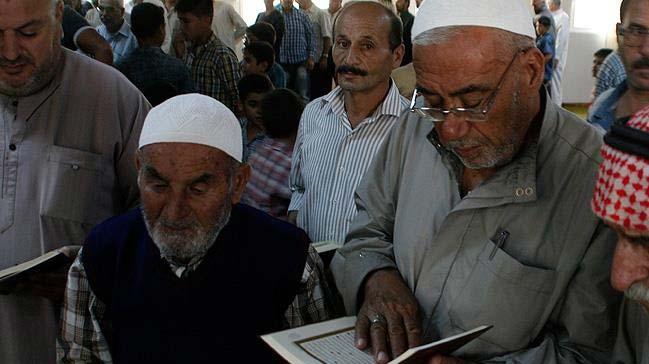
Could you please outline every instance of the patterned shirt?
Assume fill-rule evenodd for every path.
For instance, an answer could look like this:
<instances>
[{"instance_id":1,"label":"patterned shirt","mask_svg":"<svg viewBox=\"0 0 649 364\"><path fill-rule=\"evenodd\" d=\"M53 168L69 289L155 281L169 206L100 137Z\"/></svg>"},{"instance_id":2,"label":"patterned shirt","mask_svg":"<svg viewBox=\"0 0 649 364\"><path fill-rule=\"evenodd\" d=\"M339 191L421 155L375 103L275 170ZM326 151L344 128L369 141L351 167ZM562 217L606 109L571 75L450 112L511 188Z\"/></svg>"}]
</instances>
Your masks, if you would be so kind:
<instances>
[{"instance_id":1,"label":"patterned shirt","mask_svg":"<svg viewBox=\"0 0 649 364\"><path fill-rule=\"evenodd\" d=\"M306 13L296 8L292 8L291 12L286 12L280 5L277 10L280 10L284 16L285 24L285 33L280 48L280 53L279 62L283 64L298 64L304 62L310 57L316 62L319 58L316 47L317 42L310 19Z\"/></svg>"},{"instance_id":2,"label":"patterned shirt","mask_svg":"<svg viewBox=\"0 0 649 364\"><path fill-rule=\"evenodd\" d=\"M288 183L291 166L292 147L283 142L274 139L266 136L262 141L258 142L254 150L249 157L248 162L252 169L252 173L242 197L242 202L248 204L273 216L279 218L286 218L291 196L291 191Z\"/></svg>"},{"instance_id":3,"label":"patterned shirt","mask_svg":"<svg viewBox=\"0 0 649 364\"><path fill-rule=\"evenodd\" d=\"M174 86L178 94L183 94L195 92L195 87L188 69L186 65L179 59L165 54L159 47L152 47L148 48L138 48L114 65L120 71L151 101L151 96L146 94L152 92L151 88L164 83Z\"/></svg>"},{"instance_id":4,"label":"patterned shirt","mask_svg":"<svg viewBox=\"0 0 649 364\"><path fill-rule=\"evenodd\" d=\"M83 265L81 261L82 249L70 269L67 282L65 304L61 316L61 340L57 340L57 363L113 363L105 333L110 331L110 323L105 320L106 305L97 298L92 291ZM295 327L326 320L333 317L333 304L330 300L332 296L326 281L323 264L314 248L310 245L301 282L293 302L288 308L284 315L286 328ZM179 277L192 271L192 266L182 270L170 264L170 268Z\"/></svg>"},{"instance_id":5,"label":"patterned shirt","mask_svg":"<svg viewBox=\"0 0 649 364\"><path fill-rule=\"evenodd\" d=\"M594 97L596 98L605 91L615 87L621 83L626 79L626 71L624 65L618 52L613 52L604 60L597 75L597 80L596 80Z\"/></svg>"},{"instance_id":6,"label":"patterned shirt","mask_svg":"<svg viewBox=\"0 0 649 364\"><path fill-rule=\"evenodd\" d=\"M110 33L103 24L96 28L97 32L108 42L112 49L113 53L113 59L114 63L119 62L121 58L127 55L137 48L138 44L137 40L126 21L124 21L120 29L115 33Z\"/></svg>"},{"instance_id":7,"label":"patterned shirt","mask_svg":"<svg viewBox=\"0 0 649 364\"><path fill-rule=\"evenodd\" d=\"M400 95L395 84L392 80L387 96L372 115L364 120L355 128L351 126L345 108L342 89L338 87L328 94L308 104L302 116L293 155L290 179L290 186L293 193L289 211L298 211L297 224L306 231L314 242L327 241L334 241L342 245L350 224L356 213L354 201L354 192L379 147L402 112L408 105L407 100Z\"/></svg>"},{"instance_id":8,"label":"patterned shirt","mask_svg":"<svg viewBox=\"0 0 649 364\"><path fill-rule=\"evenodd\" d=\"M186 53L183 59L190 70L193 79L197 90L200 93L214 98L221 102L234 112L236 112L236 103L238 99L238 91L237 84L241 76L238 60L232 50L219 41L219 40L213 33L206 44L199 46L190 46L190 50Z\"/></svg>"},{"instance_id":9,"label":"patterned shirt","mask_svg":"<svg viewBox=\"0 0 649 364\"><path fill-rule=\"evenodd\" d=\"M324 47L324 38L332 39L332 25L327 12L319 8L313 3L308 10L300 9L308 15L312 23L313 30L315 34L316 44L316 53L317 57L313 59L316 61L323 55Z\"/></svg>"}]
</instances>

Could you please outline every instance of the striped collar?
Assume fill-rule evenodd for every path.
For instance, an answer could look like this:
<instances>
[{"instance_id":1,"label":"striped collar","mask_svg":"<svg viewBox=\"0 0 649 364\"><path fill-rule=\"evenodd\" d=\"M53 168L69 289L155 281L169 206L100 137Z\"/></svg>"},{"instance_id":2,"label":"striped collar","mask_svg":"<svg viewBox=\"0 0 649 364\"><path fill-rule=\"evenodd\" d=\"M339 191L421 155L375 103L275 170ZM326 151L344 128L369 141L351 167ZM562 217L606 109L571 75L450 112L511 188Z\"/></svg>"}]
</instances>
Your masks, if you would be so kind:
<instances>
[{"instance_id":1,"label":"striped collar","mask_svg":"<svg viewBox=\"0 0 649 364\"><path fill-rule=\"evenodd\" d=\"M402 100L403 98L400 94L395 82L390 77L390 87L387 95L382 102L377 108L374 113L358 125L377 121L381 116L390 116L399 117L403 110ZM333 112L337 117L347 119L345 108L343 91L339 85L334 90L320 99L322 111L327 111L324 109L328 108L329 112Z\"/></svg>"}]
</instances>

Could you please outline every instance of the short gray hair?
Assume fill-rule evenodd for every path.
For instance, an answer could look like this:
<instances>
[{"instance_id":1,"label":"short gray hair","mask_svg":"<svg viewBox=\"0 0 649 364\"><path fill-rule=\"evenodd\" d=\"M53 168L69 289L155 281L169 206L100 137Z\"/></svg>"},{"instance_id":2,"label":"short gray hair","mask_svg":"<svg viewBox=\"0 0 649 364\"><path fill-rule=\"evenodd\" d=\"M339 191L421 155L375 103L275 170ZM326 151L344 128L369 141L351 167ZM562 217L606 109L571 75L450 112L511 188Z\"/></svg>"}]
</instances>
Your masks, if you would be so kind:
<instances>
[{"instance_id":1,"label":"short gray hair","mask_svg":"<svg viewBox=\"0 0 649 364\"><path fill-rule=\"evenodd\" d=\"M449 26L445 27L437 28L425 31L415 37L412 43L419 46L435 45L448 42L451 39L458 36L467 31L466 26ZM530 48L535 46L535 42L532 38L522 35L499 29L493 28L498 34L501 39L501 44L504 46L503 49L509 49L513 51Z\"/></svg>"},{"instance_id":2,"label":"short gray hair","mask_svg":"<svg viewBox=\"0 0 649 364\"><path fill-rule=\"evenodd\" d=\"M551 3L555 5L560 7L561 5L561 0L550 0Z\"/></svg>"}]
</instances>

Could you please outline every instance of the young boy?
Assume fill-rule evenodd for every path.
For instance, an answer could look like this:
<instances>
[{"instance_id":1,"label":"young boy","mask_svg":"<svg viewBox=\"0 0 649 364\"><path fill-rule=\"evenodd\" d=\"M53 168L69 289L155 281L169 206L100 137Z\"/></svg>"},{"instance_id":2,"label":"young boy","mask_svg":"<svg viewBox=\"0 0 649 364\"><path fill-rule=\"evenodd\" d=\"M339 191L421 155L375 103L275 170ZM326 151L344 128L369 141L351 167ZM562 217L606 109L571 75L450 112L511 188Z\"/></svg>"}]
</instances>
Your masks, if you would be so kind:
<instances>
[{"instance_id":1,"label":"young boy","mask_svg":"<svg viewBox=\"0 0 649 364\"><path fill-rule=\"evenodd\" d=\"M277 89L267 94L263 99L261 105L261 119L267 136L257 143L256 147L249 157L248 163L252 170L250 179L242 197L242 201L271 215L278 218L286 219L292 193L289 187L289 177L294 144L304 104L300 96L288 89Z\"/></svg>"},{"instance_id":2,"label":"young boy","mask_svg":"<svg viewBox=\"0 0 649 364\"><path fill-rule=\"evenodd\" d=\"M547 91L550 96L550 83L552 78L553 68L553 61L555 54L555 41L552 35L549 31L551 27L551 19L546 16L541 16L538 20L536 25L537 35L536 46L543 54L545 58L544 84L546 87Z\"/></svg>"},{"instance_id":3,"label":"young boy","mask_svg":"<svg viewBox=\"0 0 649 364\"><path fill-rule=\"evenodd\" d=\"M242 69L245 75L254 74L267 75L267 73L275 63L275 57L274 50L270 44L266 42L255 41L247 44L243 51L243 56Z\"/></svg>"},{"instance_id":4,"label":"young boy","mask_svg":"<svg viewBox=\"0 0 649 364\"><path fill-rule=\"evenodd\" d=\"M249 43L256 42L266 42L274 47L276 40L276 32L271 24L263 22L259 22L246 29L246 48ZM278 88L282 88L286 87L286 74L282 67L278 63L274 62L269 68L266 73L275 87ZM279 57L278 56L277 52L275 52L275 58Z\"/></svg>"},{"instance_id":5,"label":"young boy","mask_svg":"<svg viewBox=\"0 0 649 364\"><path fill-rule=\"evenodd\" d=\"M264 128L261 121L260 110L261 101L266 94L274 89L273 85L266 75L251 74L242 77L238 84L239 94L239 109L241 117L240 119L243 137L244 160L246 160L256 143L264 137Z\"/></svg>"}]
</instances>

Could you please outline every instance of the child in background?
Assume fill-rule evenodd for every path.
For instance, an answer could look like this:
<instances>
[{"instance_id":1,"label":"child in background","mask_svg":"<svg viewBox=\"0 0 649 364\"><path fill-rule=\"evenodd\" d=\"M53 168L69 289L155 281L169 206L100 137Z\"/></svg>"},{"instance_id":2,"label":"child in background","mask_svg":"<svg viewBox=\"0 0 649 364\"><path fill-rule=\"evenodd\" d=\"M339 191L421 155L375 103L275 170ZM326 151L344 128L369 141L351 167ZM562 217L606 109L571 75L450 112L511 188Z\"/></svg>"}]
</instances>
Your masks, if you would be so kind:
<instances>
[{"instance_id":1,"label":"child in background","mask_svg":"<svg viewBox=\"0 0 649 364\"><path fill-rule=\"evenodd\" d=\"M267 73L274 64L275 62L275 55L274 50L270 44L266 42L255 41L247 44L243 51L243 55L242 70L245 75L253 74L268 75Z\"/></svg>"},{"instance_id":2,"label":"child in background","mask_svg":"<svg viewBox=\"0 0 649 364\"><path fill-rule=\"evenodd\" d=\"M258 142L247 163L252 167L251 176L242 197L243 202L261 210L277 218L286 219L292 193L289 187L289 177L294 144L304 105L302 98L290 89L277 89L267 94L263 99L261 105L261 119L267 136Z\"/></svg>"},{"instance_id":3,"label":"child in background","mask_svg":"<svg viewBox=\"0 0 649 364\"><path fill-rule=\"evenodd\" d=\"M244 160L245 161L257 142L263 139L265 131L261 121L260 108L261 101L266 94L274 89L273 85L266 75L251 74L241 78L238 84L239 94L239 100L240 122L242 127Z\"/></svg>"},{"instance_id":4,"label":"child in background","mask_svg":"<svg viewBox=\"0 0 649 364\"><path fill-rule=\"evenodd\" d=\"M256 42L266 42L274 47L276 40L276 32L271 24L264 22L259 22L246 29L246 35L245 42L246 48L249 43ZM282 67L276 61L268 68L267 75L270 79L276 88L282 88L286 87L286 74ZM279 57L278 56L277 50L275 50L275 58Z\"/></svg>"},{"instance_id":5,"label":"child in background","mask_svg":"<svg viewBox=\"0 0 649 364\"><path fill-rule=\"evenodd\" d=\"M550 90L550 83L552 78L553 68L553 62L555 55L555 41L550 30L552 22L550 18L546 16L541 16L538 20L536 25L537 35L536 46L543 54L545 58L544 84L546 87L548 93L551 97Z\"/></svg>"}]
</instances>

